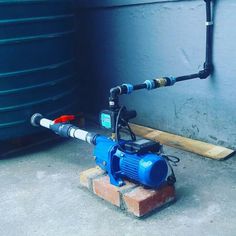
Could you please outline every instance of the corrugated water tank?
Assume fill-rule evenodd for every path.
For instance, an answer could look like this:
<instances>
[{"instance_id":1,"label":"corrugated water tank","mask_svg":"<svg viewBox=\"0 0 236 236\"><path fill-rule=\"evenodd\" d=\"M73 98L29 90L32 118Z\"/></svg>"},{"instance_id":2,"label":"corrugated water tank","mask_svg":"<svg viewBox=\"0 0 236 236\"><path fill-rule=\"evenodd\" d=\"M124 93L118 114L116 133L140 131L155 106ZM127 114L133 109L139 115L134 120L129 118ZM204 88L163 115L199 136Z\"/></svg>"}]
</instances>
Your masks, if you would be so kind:
<instances>
[{"instance_id":1,"label":"corrugated water tank","mask_svg":"<svg viewBox=\"0 0 236 236\"><path fill-rule=\"evenodd\" d=\"M0 140L6 140L31 134L40 130L31 127L29 120L31 115L35 112L39 112L49 117L54 117L61 114L71 112L76 103L75 59L74 40L75 26L73 9L70 1L62 0L23 0L21 1L13 0L7 1L0 1Z\"/></svg>"}]
</instances>

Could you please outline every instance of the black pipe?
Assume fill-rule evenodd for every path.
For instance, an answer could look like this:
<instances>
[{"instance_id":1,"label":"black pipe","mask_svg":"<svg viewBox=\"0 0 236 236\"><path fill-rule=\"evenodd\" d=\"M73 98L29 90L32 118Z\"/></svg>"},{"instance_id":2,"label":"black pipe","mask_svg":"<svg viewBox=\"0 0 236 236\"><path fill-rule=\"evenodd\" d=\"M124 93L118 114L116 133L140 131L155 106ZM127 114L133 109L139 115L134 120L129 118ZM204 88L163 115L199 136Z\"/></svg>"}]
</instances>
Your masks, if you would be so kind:
<instances>
[{"instance_id":1,"label":"black pipe","mask_svg":"<svg viewBox=\"0 0 236 236\"><path fill-rule=\"evenodd\" d=\"M212 73L213 69L212 57L213 51L213 25L211 9L211 0L205 0L206 4L206 39L206 56L205 65L204 63L205 68L211 70L208 72Z\"/></svg>"},{"instance_id":2,"label":"black pipe","mask_svg":"<svg viewBox=\"0 0 236 236\"><path fill-rule=\"evenodd\" d=\"M188 75L176 77L176 82L178 82L192 79L199 78L199 73L194 74Z\"/></svg>"},{"instance_id":3,"label":"black pipe","mask_svg":"<svg viewBox=\"0 0 236 236\"><path fill-rule=\"evenodd\" d=\"M134 85L133 88L135 90L145 89L146 88L146 84L136 84L138 85Z\"/></svg>"},{"instance_id":4,"label":"black pipe","mask_svg":"<svg viewBox=\"0 0 236 236\"><path fill-rule=\"evenodd\" d=\"M176 77L176 82L178 82L186 80L198 78L202 79L206 79L208 76L212 74L214 68L213 67L212 57L213 51L213 21L212 17L211 4L212 0L204 0L206 4L206 45L205 60L203 70L202 70L195 74L188 75Z\"/></svg>"},{"instance_id":5,"label":"black pipe","mask_svg":"<svg viewBox=\"0 0 236 236\"><path fill-rule=\"evenodd\" d=\"M213 67L212 57L213 51L213 23L211 7L211 2L214 0L204 0L206 4L206 45L205 60L204 64L203 69L198 72L198 73L187 75L177 77L173 78L169 77L164 77L157 79L152 80L148 80L141 84L132 85L130 84L124 84L120 86L115 87L110 90L110 96L109 101L110 107L111 109L115 109L119 107L118 101L119 102L118 96L124 94L128 94L135 90L146 89L150 90L153 89L166 86L171 86L175 84L177 82L198 78L202 79L206 79L208 76L212 74L214 68Z\"/></svg>"}]
</instances>

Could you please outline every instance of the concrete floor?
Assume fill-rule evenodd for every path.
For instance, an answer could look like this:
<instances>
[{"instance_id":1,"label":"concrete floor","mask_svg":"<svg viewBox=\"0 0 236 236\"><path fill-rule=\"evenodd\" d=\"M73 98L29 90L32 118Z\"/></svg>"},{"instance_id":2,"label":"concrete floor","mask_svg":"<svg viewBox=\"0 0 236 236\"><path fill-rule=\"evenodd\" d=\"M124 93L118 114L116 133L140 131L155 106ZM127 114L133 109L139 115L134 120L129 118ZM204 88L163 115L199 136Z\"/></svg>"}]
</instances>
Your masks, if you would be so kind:
<instances>
[{"instance_id":1,"label":"concrete floor","mask_svg":"<svg viewBox=\"0 0 236 236\"><path fill-rule=\"evenodd\" d=\"M79 172L95 165L92 157L92 146L79 141L71 140L67 142L49 144L38 146L4 159L0 160L0 236L7 236L66 236L108 235L113 236L119 235L126 236L133 235L137 236L148 235L164 235L219 236L236 236L236 155L225 161L215 161L207 159L182 151L170 148L165 148L166 152L179 156L181 161L175 170L178 181L176 185L178 201L173 205L153 214L149 217L141 220L126 215L112 206L94 196L87 191L79 187Z\"/></svg>"}]
</instances>

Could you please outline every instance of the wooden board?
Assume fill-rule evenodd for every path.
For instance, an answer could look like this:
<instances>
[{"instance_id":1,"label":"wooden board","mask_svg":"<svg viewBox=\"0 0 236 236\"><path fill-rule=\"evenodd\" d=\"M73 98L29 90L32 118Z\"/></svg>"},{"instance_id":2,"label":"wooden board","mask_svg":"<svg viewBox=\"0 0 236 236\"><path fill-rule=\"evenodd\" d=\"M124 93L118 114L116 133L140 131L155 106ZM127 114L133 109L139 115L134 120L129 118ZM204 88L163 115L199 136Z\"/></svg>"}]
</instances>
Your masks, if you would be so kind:
<instances>
[{"instance_id":1,"label":"wooden board","mask_svg":"<svg viewBox=\"0 0 236 236\"><path fill-rule=\"evenodd\" d=\"M200 141L191 139L161 131L146 127L134 124L130 124L132 129L136 135L141 136L145 138L160 142L162 144L180 149L201 155L202 156L218 160L224 159L228 157L234 153L235 151L224 147L215 145Z\"/></svg>"}]
</instances>

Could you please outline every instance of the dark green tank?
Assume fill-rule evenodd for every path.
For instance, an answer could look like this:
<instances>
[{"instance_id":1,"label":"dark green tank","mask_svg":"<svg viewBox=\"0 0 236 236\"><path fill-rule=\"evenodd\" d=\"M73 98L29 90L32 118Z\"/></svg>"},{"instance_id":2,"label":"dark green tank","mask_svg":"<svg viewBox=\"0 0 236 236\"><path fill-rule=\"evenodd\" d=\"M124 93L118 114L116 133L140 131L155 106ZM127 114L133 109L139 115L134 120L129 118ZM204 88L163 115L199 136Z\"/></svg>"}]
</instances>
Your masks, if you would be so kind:
<instances>
[{"instance_id":1,"label":"dark green tank","mask_svg":"<svg viewBox=\"0 0 236 236\"><path fill-rule=\"evenodd\" d=\"M39 131L30 125L30 118L33 113L39 112L50 118L63 114L72 112L76 102L75 96L77 91L75 69L75 18L70 1L45 0L23 1L10 0L0 2L0 140L7 140L28 135Z\"/></svg>"}]
</instances>

